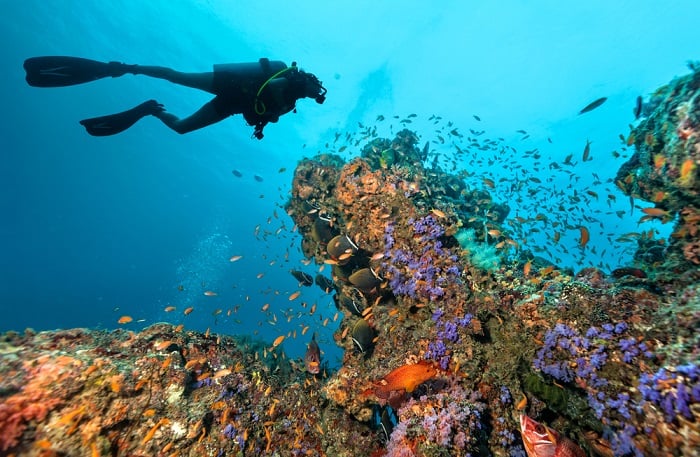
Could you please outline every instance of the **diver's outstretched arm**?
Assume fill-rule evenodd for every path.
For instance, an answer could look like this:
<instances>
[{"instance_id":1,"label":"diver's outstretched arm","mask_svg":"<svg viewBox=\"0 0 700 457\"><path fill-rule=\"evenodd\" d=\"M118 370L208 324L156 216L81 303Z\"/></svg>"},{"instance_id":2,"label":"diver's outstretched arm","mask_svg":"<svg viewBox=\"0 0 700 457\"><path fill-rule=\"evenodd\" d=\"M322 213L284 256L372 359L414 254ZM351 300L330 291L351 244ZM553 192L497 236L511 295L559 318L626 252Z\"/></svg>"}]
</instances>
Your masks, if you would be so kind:
<instances>
[{"instance_id":1,"label":"diver's outstretched arm","mask_svg":"<svg viewBox=\"0 0 700 457\"><path fill-rule=\"evenodd\" d=\"M160 79L164 79L173 83L205 91L214 94L213 84L214 72L188 73L176 71L167 67L155 66L128 65L129 69L128 72L139 76L139 74Z\"/></svg>"},{"instance_id":2,"label":"diver's outstretched arm","mask_svg":"<svg viewBox=\"0 0 700 457\"><path fill-rule=\"evenodd\" d=\"M204 105L196 112L187 118L181 119L174 115L165 111L153 115L158 118L166 125L176 132L182 134L197 130L225 119L229 115L221 115L215 108L212 100Z\"/></svg>"}]
</instances>

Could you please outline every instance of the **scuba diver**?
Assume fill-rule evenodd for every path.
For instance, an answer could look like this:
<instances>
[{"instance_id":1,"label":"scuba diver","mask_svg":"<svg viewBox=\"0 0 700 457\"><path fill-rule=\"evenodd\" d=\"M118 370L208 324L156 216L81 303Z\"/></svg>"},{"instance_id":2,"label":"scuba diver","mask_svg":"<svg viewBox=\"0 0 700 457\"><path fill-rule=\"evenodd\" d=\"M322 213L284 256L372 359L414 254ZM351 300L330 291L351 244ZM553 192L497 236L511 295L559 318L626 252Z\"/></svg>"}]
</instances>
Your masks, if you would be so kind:
<instances>
[{"instance_id":1,"label":"scuba diver","mask_svg":"<svg viewBox=\"0 0 700 457\"><path fill-rule=\"evenodd\" d=\"M154 100L149 100L129 110L115 114L87 119L80 121L90 135L97 136L114 135L127 129L144 116L153 115L177 133L184 134L221 121L231 115L242 114L248 124L254 127L253 137L262 140L265 124L277 122L280 116L295 109L296 101L303 98L312 98L321 105L325 100L326 90L317 77L298 68L294 62L288 67L285 63L262 58L257 62L247 63L218 64L213 66L213 72L191 73L180 72L166 67L131 65L118 62L101 62L77 57L57 56L31 57L25 61L26 79L29 85L37 87L60 87L80 84L107 77L118 77L126 74L143 75L166 80L173 83L209 92L216 96L190 116L182 119L166 111L163 105Z\"/></svg>"}]
</instances>

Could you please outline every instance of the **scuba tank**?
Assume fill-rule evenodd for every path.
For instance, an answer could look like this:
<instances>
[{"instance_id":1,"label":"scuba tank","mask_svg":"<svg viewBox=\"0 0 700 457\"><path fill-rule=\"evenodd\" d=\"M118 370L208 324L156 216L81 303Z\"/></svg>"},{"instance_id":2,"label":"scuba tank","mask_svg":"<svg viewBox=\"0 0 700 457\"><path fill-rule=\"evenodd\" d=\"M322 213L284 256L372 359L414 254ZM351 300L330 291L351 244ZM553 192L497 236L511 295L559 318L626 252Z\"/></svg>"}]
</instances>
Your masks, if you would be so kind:
<instances>
[{"instance_id":1,"label":"scuba tank","mask_svg":"<svg viewBox=\"0 0 700 457\"><path fill-rule=\"evenodd\" d=\"M218 85L219 83L227 85L244 83L257 82L259 86L276 73L288 67L283 61L271 61L266 58L261 58L258 62L219 64L214 64L215 79L214 84L215 88L226 88Z\"/></svg>"}]
</instances>

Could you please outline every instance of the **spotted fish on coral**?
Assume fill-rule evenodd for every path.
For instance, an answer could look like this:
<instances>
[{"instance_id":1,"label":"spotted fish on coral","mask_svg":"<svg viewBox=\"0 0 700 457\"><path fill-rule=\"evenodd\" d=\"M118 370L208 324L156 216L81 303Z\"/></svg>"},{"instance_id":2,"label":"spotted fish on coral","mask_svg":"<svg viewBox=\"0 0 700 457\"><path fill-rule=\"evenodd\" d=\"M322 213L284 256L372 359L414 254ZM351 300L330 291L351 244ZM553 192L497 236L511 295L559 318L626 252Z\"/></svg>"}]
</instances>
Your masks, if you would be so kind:
<instances>
[{"instance_id":1,"label":"spotted fish on coral","mask_svg":"<svg viewBox=\"0 0 700 457\"><path fill-rule=\"evenodd\" d=\"M527 453L528 457L586 457L584 451L575 443L567 437L523 414L520 418L521 433L525 449Z\"/></svg>"}]
</instances>

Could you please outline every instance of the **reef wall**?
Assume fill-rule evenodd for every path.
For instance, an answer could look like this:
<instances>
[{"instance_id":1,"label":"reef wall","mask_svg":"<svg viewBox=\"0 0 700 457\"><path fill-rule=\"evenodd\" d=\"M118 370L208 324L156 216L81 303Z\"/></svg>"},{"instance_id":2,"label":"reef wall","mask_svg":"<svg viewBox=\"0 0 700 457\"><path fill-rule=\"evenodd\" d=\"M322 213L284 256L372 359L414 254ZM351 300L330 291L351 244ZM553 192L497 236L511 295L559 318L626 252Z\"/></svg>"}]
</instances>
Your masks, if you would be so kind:
<instances>
[{"instance_id":1,"label":"reef wall","mask_svg":"<svg viewBox=\"0 0 700 457\"><path fill-rule=\"evenodd\" d=\"M682 264L687 261L700 266L700 239L697 234L700 220L700 68L690 65L695 71L689 75L678 78L657 90L643 109L644 116L638 126L633 128L627 140L627 145L634 145L635 152L631 159L620 168L616 182L619 188L629 196L651 202L654 206L646 209L646 217L675 222L675 229L671 237L666 262L672 257L674 262L680 262L680 268L685 269ZM653 257L653 252L639 252L639 258Z\"/></svg>"}]
</instances>

